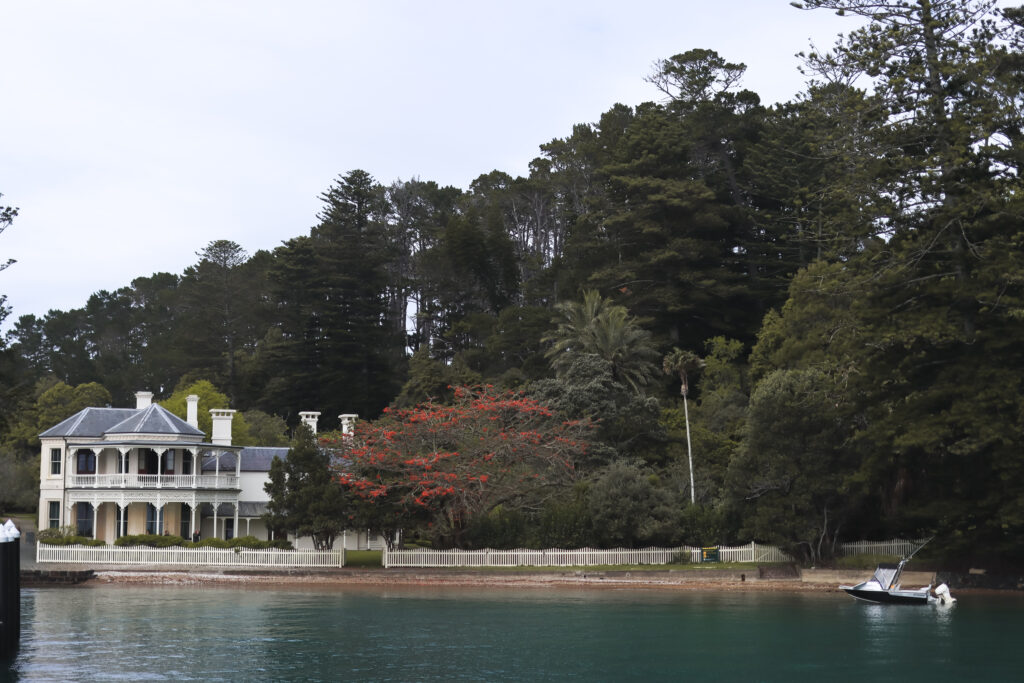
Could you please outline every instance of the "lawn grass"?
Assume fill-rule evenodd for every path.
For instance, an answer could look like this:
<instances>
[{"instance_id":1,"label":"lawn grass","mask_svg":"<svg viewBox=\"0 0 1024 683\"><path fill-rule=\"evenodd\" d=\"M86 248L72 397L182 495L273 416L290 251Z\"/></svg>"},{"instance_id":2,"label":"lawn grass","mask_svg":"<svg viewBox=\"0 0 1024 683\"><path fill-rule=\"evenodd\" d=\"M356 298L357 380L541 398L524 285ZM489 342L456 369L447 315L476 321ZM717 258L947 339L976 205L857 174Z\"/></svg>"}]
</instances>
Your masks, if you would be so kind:
<instances>
[{"instance_id":1,"label":"lawn grass","mask_svg":"<svg viewBox=\"0 0 1024 683\"><path fill-rule=\"evenodd\" d=\"M355 550L346 550L345 555L345 566L359 568L382 568L382 552L370 550L359 551Z\"/></svg>"},{"instance_id":2,"label":"lawn grass","mask_svg":"<svg viewBox=\"0 0 1024 683\"><path fill-rule=\"evenodd\" d=\"M896 555L852 555L854 556L840 557L835 559L835 569L852 570L873 570L881 563L899 563L900 557Z\"/></svg>"},{"instance_id":3,"label":"lawn grass","mask_svg":"<svg viewBox=\"0 0 1024 683\"><path fill-rule=\"evenodd\" d=\"M618 571L641 572L664 571L693 571L755 569L759 565L752 563L721 562L721 563L687 564L609 565L563 566L526 566L504 567L462 567L452 568L462 571L503 572L513 571L518 572L535 572L540 573L570 571L595 572Z\"/></svg>"}]
</instances>

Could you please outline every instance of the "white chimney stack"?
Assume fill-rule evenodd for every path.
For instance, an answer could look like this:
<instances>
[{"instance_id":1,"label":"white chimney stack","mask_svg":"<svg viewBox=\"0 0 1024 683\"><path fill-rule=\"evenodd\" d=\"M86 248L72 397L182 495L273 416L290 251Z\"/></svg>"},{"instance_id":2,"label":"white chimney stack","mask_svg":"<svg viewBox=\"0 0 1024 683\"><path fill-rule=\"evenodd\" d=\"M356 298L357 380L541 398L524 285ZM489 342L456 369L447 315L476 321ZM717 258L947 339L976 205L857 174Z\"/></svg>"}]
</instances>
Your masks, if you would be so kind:
<instances>
[{"instance_id":1,"label":"white chimney stack","mask_svg":"<svg viewBox=\"0 0 1024 683\"><path fill-rule=\"evenodd\" d=\"M232 443L232 426L233 414L237 411L230 409L211 409L212 425L211 443L215 445L221 445L230 446Z\"/></svg>"},{"instance_id":2,"label":"white chimney stack","mask_svg":"<svg viewBox=\"0 0 1024 683\"><path fill-rule=\"evenodd\" d=\"M136 401L136 409L144 409L149 407L152 403L153 393L146 391L140 391L135 393Z\"/></svg>"},{"instance_id":3,"label":"white chimney stack","mask_svg":"<svg viewBox=\"0 0 1024 683\"><path fill-rule=\"evenodd\" d=\"M302 423L308 426L312 433L316 436L318 427L318 419L321 414L320 412L308 411L301 411L299 415Z\"/></svg>"},{"instance_id":4,"label":"white chimney stack","mask_svg":"<svg viewBox=\"0 0 1024 683\"><path fill-rule=\"evenodd\" d=\"M341 424L341 430L344 435L351 435L353 432L355 422L358 418L358 414L341 414L339 417Z\"/></svg>"},{"instance_id":5,"label":"white chimney stack","mask_svg":"<svg viewBox=\"0 0 1024 683\"><path fill-rule=\"evenodd\" d=\"M187 409L187 413L186 422L191 426L198 429L198 408L199 396L193 394L186 397Z\"/></svg>"}]
</instances>

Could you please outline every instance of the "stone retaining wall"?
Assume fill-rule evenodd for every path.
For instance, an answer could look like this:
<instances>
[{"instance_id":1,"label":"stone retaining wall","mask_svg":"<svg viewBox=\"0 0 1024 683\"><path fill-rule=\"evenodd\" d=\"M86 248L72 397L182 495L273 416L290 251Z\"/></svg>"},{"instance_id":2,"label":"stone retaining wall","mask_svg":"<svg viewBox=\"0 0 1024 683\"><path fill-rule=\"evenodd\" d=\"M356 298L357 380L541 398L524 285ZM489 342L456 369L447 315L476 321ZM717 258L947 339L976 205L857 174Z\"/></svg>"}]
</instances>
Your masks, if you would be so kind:
<instances>
[{"instance_id":1,"label":"stone retaining wall","mask_svg":"<svg viewBox=\"0 0 1024 683\"><path fill-rule=\"evenodd\" d=\"M21 570L20 575L20 582L23 587L28 586L73 585L85 582L94 576L94 570Z\"/></svg>"}]
</instances>

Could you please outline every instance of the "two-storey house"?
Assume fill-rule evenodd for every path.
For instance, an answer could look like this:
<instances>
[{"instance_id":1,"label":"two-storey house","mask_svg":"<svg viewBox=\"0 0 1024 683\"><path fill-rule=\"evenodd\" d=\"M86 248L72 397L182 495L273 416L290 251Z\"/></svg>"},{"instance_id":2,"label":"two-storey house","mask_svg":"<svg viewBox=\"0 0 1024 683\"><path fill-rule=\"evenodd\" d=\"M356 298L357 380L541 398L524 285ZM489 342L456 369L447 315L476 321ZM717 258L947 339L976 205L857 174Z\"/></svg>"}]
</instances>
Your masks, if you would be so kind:
<instances>
[{"instance_id":1,"label":"two-storey house","mask_svg":"<svg viewBox=\"0 0 1024 683\"><path fill-rule=\"evenodd\" d=\"M198 396L188 396L185 421L152 401L152 392L137 392L135 408L88 407L40 434L41 456L39 515L40 528L73 525L79 534L111 543L121 536L149 533L229 539L237 535L250 535L269 540L270 535L261 517L266 511L269 498L264 490L273 457L287 458L288 448L240 447L231 444L232 410L211 409L212 433L208 442L198 426ZM380 539L359 530L345 532L338 544L351 550L381 546ZM303 412L300 417L315 433L319 412ZM356 416L343 415L343 429L349 430ZM299 547L310 546L309 539L290 538Z\"/></svg>"}]
</instances>

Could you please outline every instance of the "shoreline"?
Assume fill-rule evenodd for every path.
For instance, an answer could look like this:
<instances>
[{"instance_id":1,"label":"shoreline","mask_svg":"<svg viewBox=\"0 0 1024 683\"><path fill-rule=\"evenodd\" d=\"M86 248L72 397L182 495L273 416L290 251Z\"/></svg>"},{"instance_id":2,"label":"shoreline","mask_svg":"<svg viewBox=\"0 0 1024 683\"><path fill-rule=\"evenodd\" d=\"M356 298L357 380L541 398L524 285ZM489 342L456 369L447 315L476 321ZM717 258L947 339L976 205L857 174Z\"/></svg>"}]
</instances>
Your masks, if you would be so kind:
<instances>
[{"instance_id":1,"label":"shoreline","mask_svg":"<svg viewBox=\"0 0 1024 683\"><path fill-rule=\"evenodd\" d=\"M544 571L400 568L260 569L228 568L185 568L169 566L144 568L123 566L85 568L80 566L60 565L51 569L23 571L22 582L23 587L87 587L101 585L139 585L200 588L239 587L258 589L310 589L335 590L350 587L372 587L529 589L572 588L603 590L641 590L768 593L842 593L838 586L860 582L863 572L840 572L832 570L801 570L793 568L792 573L752 568L745 571L730 569L711 569L696 571L666 570L606 570L588 571L584 568ZM954 594L1024 594L1022 590L960 586L953 589ZM908 573L906 585L937 585L934 573Z\"/></svg>"},{"instance_id":2,"label":"shoreline","mask_svg":"<svg viewBox=\"0 0 1024 683\"><path fill-rule=\"evenodd\" d=\"M804 582L799 579L765 579L724 576L683 576L684 572L588 572L582 571L560 572L469 572L454 570L365 570L329 572L298 572L285 574L272 572L148 570L97 570L91 579L80 585L144 585L200 587L207 586L229 586L263 588L313 587L330 589L355 586L370 587L526 588L531 589L558 588L678 590L728 592L839 592L838 587Z\"/></svg>"}]
</instances>

